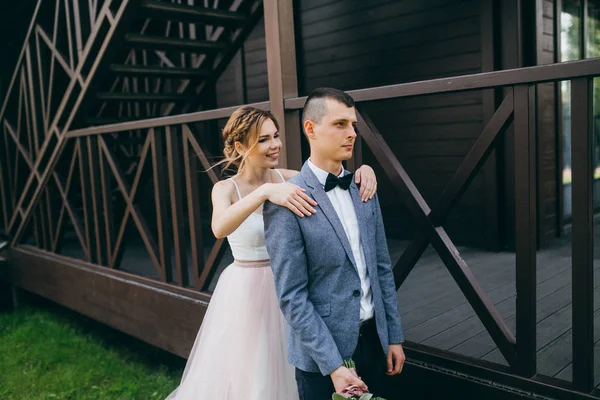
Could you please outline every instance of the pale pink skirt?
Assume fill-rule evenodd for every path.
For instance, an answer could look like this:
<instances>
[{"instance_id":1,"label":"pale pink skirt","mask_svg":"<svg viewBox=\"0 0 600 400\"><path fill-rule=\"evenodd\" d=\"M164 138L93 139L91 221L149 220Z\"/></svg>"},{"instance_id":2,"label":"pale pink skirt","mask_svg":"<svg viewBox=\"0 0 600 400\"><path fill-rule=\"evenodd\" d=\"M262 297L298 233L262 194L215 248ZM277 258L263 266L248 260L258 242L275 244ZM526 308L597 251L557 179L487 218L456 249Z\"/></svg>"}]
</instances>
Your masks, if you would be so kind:
<instances>
[{"instance_id":1,"label":"pale pink skirt","mask_svg":"<svg viewBox=\"0 0 600 400\"><path fill-rule=\"evenodd\" d=\"M180 385L166 400L218 399L224 400L298 400L297 388L294 376L294 369L287 361L287 354L285 334L285 323L279 307L274 286L273 273L267 261L251 262L236 261L225 269L219 279L186 365Z\"/></svg>"}]
</instances>

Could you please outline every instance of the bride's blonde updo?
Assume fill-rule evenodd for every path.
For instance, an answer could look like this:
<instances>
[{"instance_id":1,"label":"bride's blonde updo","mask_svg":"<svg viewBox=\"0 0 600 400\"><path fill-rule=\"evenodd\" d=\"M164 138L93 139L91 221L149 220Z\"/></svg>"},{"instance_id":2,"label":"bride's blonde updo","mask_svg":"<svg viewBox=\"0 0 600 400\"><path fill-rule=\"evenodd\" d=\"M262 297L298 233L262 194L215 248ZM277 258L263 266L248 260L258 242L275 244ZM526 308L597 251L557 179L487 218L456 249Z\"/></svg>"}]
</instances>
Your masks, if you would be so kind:
<instances>
[{"instance_id":1,"label":"bride's blonde updo","mask_svg":"<svg viewBox=\"0 0 600 400\"><path fill-rule=\"evenodd\" d=\"M226 124L222 132L224 143L223 153L225 158L217 164L226 163L225 171L232 165L237 166L238 173L243 168L247 156L254 148L258 143L260 133L263 123L270 118L279 131L279 126L275 118L269 111L265 111L251 106L244 106L233 112ZM245 151L243 154L239 153L235 145L237 141L244 147Z\"/></svg>"}]
</instances>

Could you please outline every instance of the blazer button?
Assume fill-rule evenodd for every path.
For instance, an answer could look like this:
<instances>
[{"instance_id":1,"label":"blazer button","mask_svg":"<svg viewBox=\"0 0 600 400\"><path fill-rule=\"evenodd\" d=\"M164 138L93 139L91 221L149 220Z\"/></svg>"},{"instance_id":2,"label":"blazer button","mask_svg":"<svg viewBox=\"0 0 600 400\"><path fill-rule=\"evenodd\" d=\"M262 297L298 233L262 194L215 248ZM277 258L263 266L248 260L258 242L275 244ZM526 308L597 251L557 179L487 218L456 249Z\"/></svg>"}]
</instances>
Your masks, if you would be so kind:
<instances>
[{"instance_id":1,"label":"blazer button","mask_svg":"<svg viewBox=\"0 0 600 400\"><path fill-rule=\"evenodd\" d=\"M360 291L358 290L354 290L353 292L353 296L355 297L359 297L360 295Z\"/></svg>"}]
</instances>

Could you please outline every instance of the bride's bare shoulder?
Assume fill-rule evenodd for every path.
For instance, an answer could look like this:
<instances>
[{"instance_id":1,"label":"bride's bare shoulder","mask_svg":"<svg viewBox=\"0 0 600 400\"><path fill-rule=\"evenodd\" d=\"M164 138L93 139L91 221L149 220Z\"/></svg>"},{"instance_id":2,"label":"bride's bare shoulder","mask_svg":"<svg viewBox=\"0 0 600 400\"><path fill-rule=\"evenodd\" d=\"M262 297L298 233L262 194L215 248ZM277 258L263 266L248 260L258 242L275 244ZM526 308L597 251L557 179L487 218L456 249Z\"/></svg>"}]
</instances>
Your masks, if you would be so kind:
<instances>
[{"instance_id":1,"label":"bride's bare shoulder","mask_svg":"<svg viewBox=\"0 0 600 400\"><path fill-rule=\"evenodd\" d=\"M235 191L235 187L233 182L229 179L225 179L217 182L213 185L212 194L213 197L226 198L231 198Z\"/></svg>"},{"instance_id":2,"label":"bride's bare shoulder","mask_svg":"<svg viewBox=\"0 0 600 400\"><path fill-rule=\"evenodd\" d=\"M295 176L300 172L296 170L294 170L278 168L278 171L282 174L284 179L287 181L294 177Z\"/></svg>"}]
</instances>

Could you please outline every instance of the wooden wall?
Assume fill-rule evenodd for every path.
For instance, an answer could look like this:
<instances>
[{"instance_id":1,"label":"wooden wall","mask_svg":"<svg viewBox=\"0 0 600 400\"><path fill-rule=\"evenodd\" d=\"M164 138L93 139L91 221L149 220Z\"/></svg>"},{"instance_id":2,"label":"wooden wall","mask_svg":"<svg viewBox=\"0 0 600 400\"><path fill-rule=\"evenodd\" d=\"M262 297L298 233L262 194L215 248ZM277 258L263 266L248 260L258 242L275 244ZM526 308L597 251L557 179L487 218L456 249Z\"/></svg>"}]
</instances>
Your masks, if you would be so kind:
<instances>
[{"instance_id":1,"label":"wooden wall","mask_svg":"<svg viewBox=\"0 0 600 400\"><path fill-rule=\"evenodd\" d=\"M348 90L517 67L523 61L518 46L517 24L514 17L507 13L519 4L515 1L503 2L493 10L498 26L495 39L483 13L492 11L477 0L297 0L295 4L299 89L302 96L318 86L330 86ZM365 108L427 201L432 206L489 119L498 100L478 92L409 98L368 103ZM496 172L495 165L480 173L450 216L445 226L456 243L496 248L499 234L510 242L515 226L510 220L514 212L513 170L506 165L515 161L509 154L499 155L498 166L504 171ZM539 86L539 212L540 240L544 244L557 235L557 166L554 85ZM244 47L245 68L243 74L248 102L268 100L264 24L261 20ZM409 239L413 234L411 217L393 191L382 170L376 168L381 183L380 192L388 235ZM539 18L537 62L541 64L554 61L553 0L537 0L544 13ZM238 69L232 65L217 84L218 106L241 105L240 88L235 89L236 82L240 82ZM362 161L374 166L378 163L366 149ZM505 150L511 150L509 137ZM501 42L501 48L493 48ZM506 232L499 233L503 226Z\"/></svg>"},{"instance_id":2,"label":"wooden wall","mask_svg":"<svg viewBox=\"0 0 600 400\"><path fill-rule=\"evenodd\" d=\"M372 0L367 2L359 0L298 0L297 5L297 43L299 86L302 95L319 86L330 86L347 90L481 72L480 2L475 0ZM480 92L462 94L431 96L369 103L366 109L428 202L432 206L483 128L482 97ZM453 240L484 246L485 214L484 179L482 174L472 184L448 222L447 227ZM264 26L261 20L244 47L246 88L249 102L268 100L264 37ZM389 185L382 170L376 169L381 182L380 193L388 234L409 239L412 235L412 219ZM217 85L218 106L241 104L240 97L235 95L236 67L230 66ZM363 161L376 167L377 163L367 149Z\"/></svg>"},{"instance_id":3,"label":"wooden wall","mask_svg":"<svg viewBox=\"0 0 600 400\"><path fill-rule=\"evenodd\" d=\"M299 70L305 92L320 86L331 86L347 90L481 72L480 3L475 1L424 0L351 2L304 0L300 2L300 30L302 49ZM432 206L483 128L481 92L459 94L417 97L368 103L365 108L427 201ZM479 175L451 215L446 226L452 238L458 242L483 245L484 215L483 177ZM401 238L413 237L412 219L392 189L382 170L376 169L383 184L379 188L388 235ZM364 155L364 162L376 166L377 162L367 150Z\"/></svg>"}]
</instances>

